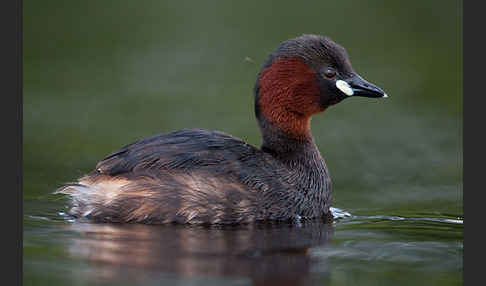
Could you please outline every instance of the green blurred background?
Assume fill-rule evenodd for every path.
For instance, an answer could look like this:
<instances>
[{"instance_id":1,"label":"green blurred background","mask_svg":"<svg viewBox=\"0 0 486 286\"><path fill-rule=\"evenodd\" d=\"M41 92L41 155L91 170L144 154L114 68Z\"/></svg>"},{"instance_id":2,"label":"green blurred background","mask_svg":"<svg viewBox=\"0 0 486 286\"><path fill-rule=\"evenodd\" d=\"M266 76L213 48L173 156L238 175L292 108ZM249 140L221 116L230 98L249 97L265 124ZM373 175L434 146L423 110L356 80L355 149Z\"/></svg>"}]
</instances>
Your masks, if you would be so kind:
<instances>
[{"instance_id":1,"label":"green blurred background","mask_svg":"<svg viewBox=\"0 0 486 286\"><path fill-rule=\"evenodd\" d=\"M92 169L98 160L112 151L139 138L183 128L199 127L227 132L256 145L260 145L260 137L253 111L253 84L262 63L281 41L306 33L325 34L346 48L356 71L385 90L391 97L387 100L360 98L349 99L317 116L312 121L313 134L331 172L334 183L334 205L348 209L398 207L462 212L462 1L322 1L316 2L272 1L24 1L24 198L37 198Z\"/></svg>"}]
</instances>

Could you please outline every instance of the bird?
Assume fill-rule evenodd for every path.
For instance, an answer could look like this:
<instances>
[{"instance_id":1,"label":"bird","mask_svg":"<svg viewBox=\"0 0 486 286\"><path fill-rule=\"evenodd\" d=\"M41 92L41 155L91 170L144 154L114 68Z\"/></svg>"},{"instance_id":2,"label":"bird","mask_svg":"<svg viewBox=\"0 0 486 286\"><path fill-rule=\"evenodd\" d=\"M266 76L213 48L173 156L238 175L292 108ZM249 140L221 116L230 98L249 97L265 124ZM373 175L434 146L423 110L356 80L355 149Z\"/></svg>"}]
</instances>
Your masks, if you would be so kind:
<instances>
[{"instance_id":1,"label":"bird","mask_svg":"<svg viewBox=\"0 0 486 286\"><path fill-rule=\"evenodd\" d=\"M389 97L382 89L364 79L354 71L345 48L335 42L328 36L309 34L303 34L280 43L264 62L258 74L254 87L254 111L262 138L261 147L255 147L238 138L223 132L201 129L184 129L156 135L133 142L113 152L97 163L95 169L72 182L64 184L53 193L67 195L69 199L67 214L73 217L103 223L184 224L218 224L225 225L318 219L331 220L332 185L329 171L311 133L311 117L348 98L359 96L373 98L384 98Z\"/></svg>"}]
</instances>

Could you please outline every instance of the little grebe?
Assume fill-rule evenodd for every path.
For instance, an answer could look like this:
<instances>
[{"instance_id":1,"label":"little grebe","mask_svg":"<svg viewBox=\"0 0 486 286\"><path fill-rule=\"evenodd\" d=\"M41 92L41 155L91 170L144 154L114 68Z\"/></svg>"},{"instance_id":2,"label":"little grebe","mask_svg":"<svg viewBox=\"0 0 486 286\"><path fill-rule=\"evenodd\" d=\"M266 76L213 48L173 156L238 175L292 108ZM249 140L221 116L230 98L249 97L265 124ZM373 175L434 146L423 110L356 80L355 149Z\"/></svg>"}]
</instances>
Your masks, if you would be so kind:
<instances>
[{"instance_id":1,"label":"little grebe","mask_svg":"<svg viewBox=\"0 0 486 286\"><path fill-rule=\"evenodd\" d=\"M55 192L70 195L71 203L69 214L76 217L84 217L100 222L132 222L158 224L167 223L187 223L230 224L274 220L286 220L298 218L333 218L330 212L331 192L331 177L310 132L310 117L351 96L361 96L377 98L388 96L381 89L366 81L353 71L345 49L327 37L315 35L303 35L283 42L267 59L258 75L254 90L256 115L262 135L262 145L259 149L223 132L198 129L186 129L153 136L130 144L111 154L98 163L95 169L81 178L75 183L64 185Z\"/></svg>"}]
</instances>

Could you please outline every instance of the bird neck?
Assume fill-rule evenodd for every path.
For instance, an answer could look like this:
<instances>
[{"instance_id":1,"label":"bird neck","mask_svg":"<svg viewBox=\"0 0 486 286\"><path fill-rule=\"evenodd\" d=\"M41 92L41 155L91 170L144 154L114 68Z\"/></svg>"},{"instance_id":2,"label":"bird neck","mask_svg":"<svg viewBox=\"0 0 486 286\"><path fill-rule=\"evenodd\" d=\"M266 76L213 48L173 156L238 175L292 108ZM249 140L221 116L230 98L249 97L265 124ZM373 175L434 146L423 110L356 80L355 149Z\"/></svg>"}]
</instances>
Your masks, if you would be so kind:
<instances>
[{"instance_id":1,"label":"bird neck","mask_svg":"<svg viewBox=\"0 0 486 286\"><path fill-rule=\"evenodd\" d=\"M264 118L259 121L259 124L262 136L262 143L261 147L262 151L269 153L277 159L290 167L297 164L303 165L301 164L307 165L313 161L322 161L319 151L314 141L314 139L310 131L310 120L304 132L298 135L294 134L275 126Z\"/></svg>"},{"instance_id":2,"label":"bird neck","mask_svg":"<svg viewBox=\"0 0 486 286\"><path fill-rule=\"evenodd\" d=\"M328 211L331 198L331 183L329 173L326 164L319 151L309 130L308 136L297 138L291 134L286 133L273 127L269 123L264 120L260 122L260 128L262 132L262 141L261 150L270 155L286 167L287 172L282 173L281 180L285 181L291 185L296 191L300 193L299 199L295 201L295 208L297 208L300 215L310 217L321 215L324 210Z\"/></svg>"},{"instance_id":3,"label":"bird neck","mask_svg":"<svg viewBox=\"0 0 486 286\"><path fill-rule=\"evenodd\" d=\"M327 169L312 136L310 128L311 116L324 110L321 101L320 91L316 72L299 58L270 58L263 66L256 80L254 91L255 97L255 112L262 135L262 151L270 154L277 160L281 162L287 167L291 182L296 188L305 192L309 190L323 190L321 183L327 176Z\"/></svg>"}]
</instances>

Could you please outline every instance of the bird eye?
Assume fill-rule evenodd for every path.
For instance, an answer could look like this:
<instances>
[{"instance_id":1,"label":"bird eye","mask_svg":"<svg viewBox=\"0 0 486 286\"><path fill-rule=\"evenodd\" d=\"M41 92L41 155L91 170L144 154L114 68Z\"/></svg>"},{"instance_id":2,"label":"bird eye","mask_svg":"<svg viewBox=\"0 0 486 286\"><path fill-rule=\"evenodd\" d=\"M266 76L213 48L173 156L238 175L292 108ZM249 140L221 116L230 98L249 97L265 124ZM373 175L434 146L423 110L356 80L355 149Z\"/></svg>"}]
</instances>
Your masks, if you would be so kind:
<instances>
[{"instance_id":1,"label":"bird eye","mask_svg":"<svg viewBox=\"0 0 486 286\"><path fill-rule=\"evenodd\" d=\"M325 70L323 74L324 76L328 78L332 78L336 76L336 71L330 68L329 68Z\"/></svg>"}]
</instances>

